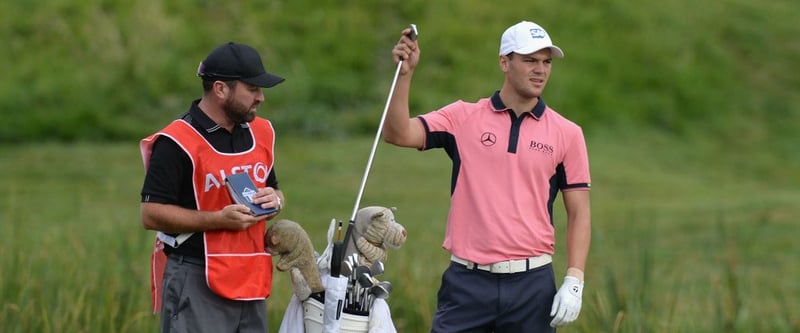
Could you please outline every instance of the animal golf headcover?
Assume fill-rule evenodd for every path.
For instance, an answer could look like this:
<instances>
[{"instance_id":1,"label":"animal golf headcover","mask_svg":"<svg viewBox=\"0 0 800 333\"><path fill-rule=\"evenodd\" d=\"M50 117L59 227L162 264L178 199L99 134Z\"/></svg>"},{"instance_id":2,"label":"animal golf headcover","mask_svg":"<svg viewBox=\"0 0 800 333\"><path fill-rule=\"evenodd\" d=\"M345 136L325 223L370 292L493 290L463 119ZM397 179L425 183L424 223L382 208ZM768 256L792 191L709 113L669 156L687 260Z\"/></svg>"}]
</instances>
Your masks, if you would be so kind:
<instances>
[{"instance_id":1,"label":"animal golf headcover","mask_svg":"<svg viewBox=\"0 0 800 333\"><path fill-rule=\"evenodd\" d=\"M306 231L297 223L293 221L284 219L274 222L267 230L265 236L266 251L273 255L281 255L276 267L280 271L289 271L296 296L302 301L306 300L312 294L324 291L320 275L315 260L313 245Z\"/></svg>"},{"instance_id":2,"label":"animal golf headcover","mask_svg":"<svg viewBox=\"0 0 800 333\"><path fill-rule=\"evenodd\" d=\"M403 245L407 237L407 233L404 227L395 221L394 212L396 208L389 208L378 206L370 206L361 209L357 212L355 220L355 226L348 244L345 254L347 256L357 252L359 256L359 264L364 265L370 265L377 261L386 261L388 256L387 249L397 249Z\"/></svg>"}]
</instances>

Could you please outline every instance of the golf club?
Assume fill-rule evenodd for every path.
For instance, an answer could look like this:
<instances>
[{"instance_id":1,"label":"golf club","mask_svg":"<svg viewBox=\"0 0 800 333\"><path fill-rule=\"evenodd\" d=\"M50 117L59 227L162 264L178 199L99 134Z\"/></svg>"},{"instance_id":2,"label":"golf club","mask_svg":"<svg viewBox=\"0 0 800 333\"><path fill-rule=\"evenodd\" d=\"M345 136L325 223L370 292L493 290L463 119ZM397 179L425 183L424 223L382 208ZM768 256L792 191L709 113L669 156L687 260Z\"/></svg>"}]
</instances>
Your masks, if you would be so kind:
<instances>
[{"instance_id":1,"label":"golf club","mask_svg":"<svg viewBox=\"0 0 800 333\"><path fill-rule=\"evenodd\" d=\"M351 275L353 270L352 265L349 261L345 260L341 263L340 275L350 276Z\"/></svg>"},{"instance_id":2,"label":"golf club","mask_svg":"<svg viewBox=\"0 0 800 333\"><path fill-rule=\"evenodd\" d=\"M375 299L384 299L388 298L393 288L389 281L381 281L372 286L369 290L370 298L368 302L368 309L371 309L373 303Z\"/></svg>"},{"instance_id":3,"label":"golf club","mask_svg":"<svg viewBox=\"0 0 800 333\"><path fill-rule=\"evenodd\" d=\"M354 287L353 297L351 302L352 308L357 310L359 309L358 302L359 304L362 288L360 281L360 277L363 275L369 275L369 268L366 266L357 266L354 271L353 279Z\"/></svg>"},{"instance_id":4,"label":"golf club","mask_svg":"<svg viewBox=\"0 0 800 333\"><path fill-rule=\"evenodd\" d=\"M370 267L370 272L373 277L379 276L383 274L384 272L384 264L381 260L376 260Z\"/></svg>"},{"instance_id":5,"label":"golf club","mask_svg":"<svg viewBox=\"0 0 800 333\"><path fill-rule=\"evenodd\" d=\"M361 311L369 311L369 308L366 308L367 299L369 290L374 284L372 277L367 273L363 273L358 277L358 281L360 286L363 290L361 297L360 295L359 307Z\"/></svg>"},{"instance_id":6,"label":"golf club","mask_svg":"<svg viewBox=\"0 0 800 333\"><path fill-rule=\"evenodd\" d=\"M355 202L345 235L343 244L347 244L351 236L352 230L355 224L355 218L360 205L360 203L377 147L391 100L393 95L396 84L404 59L401 58L398 62L385 105L373 143L366 167ZM418 31L415 24L410 24L411 32L409 37L412 41L416 40L418 35Z\"/></svg>"}]
</instances>

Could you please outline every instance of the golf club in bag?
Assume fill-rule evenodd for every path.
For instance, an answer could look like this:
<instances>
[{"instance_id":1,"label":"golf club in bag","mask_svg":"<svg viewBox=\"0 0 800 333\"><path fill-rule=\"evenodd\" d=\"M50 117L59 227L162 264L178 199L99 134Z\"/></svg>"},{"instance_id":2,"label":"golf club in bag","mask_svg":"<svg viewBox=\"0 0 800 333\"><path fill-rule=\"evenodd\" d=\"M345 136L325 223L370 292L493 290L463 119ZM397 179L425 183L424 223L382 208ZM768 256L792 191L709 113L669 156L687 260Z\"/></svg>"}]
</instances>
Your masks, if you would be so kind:
<instances>
[{"instance_id":1,"label":"golf club in bag","mask_svg":"<svg viewBox=\"0 0 800 333\"><path fill-rule=\"evenodd\" d=\"M397 65L385 105L375 136L368 160L366 166L348 225L343 239L341 239L341 221L338 234L333 244L330 267L332 268L330 278L336 279L340 279L340 268L345 259L344 257L345 249L351 237L352 230L355 226L355 219L366 184L387 114L389 107L404 59L401 58ZM341 320L341 313L344 309L340 304L326 304L326 309L337 309L339 312L333 313L325 312L324 316L325 328L335 329L339 324L332 322ZM410 24L411 32L409 36L412 40L416 40L419 33L415 24ZM332 300L340 300L345 299L345 295L338 295L330 298ZM326 303L329 298L326 294Z\"/></svg>"}]
</instances>

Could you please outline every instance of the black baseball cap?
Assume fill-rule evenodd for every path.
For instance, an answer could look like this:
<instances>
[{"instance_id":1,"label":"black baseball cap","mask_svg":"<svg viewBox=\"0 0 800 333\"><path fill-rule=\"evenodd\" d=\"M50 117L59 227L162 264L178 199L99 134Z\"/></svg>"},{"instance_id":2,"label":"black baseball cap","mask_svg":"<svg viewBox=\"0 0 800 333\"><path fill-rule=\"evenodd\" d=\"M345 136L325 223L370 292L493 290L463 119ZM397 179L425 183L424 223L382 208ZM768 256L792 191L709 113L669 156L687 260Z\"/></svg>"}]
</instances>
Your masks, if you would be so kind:
<instances>
[{"instance_id":1,"label":"black baseball cap","mask_svg":"<svg viewBox=\"0 0 800 333\"><path fill-rule=\"evenodd\" d=\"M251 47L246 45L229 42L218 47L211 52L200 64L196 74L204 80L220 80L224 81L233 80L239 80L259 87L270 88L284 81L284 78L267 72L264 68L261 58L257 51Z\"/></svg>"}]
</instances>

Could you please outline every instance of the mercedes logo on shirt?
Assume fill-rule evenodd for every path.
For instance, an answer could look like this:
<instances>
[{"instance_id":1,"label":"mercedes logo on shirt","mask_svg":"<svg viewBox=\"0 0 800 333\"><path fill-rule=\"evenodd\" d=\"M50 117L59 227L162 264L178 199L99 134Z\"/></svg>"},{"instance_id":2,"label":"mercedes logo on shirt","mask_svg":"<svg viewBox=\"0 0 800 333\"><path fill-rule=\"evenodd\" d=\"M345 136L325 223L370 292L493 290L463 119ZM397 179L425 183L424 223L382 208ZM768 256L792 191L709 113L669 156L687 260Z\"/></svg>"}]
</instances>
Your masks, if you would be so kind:
<instances>
[{"instance_id":1,"label":"mercedes logo on shirt","mask_svg":"<svg viewBox=\"0 0 800 333\"><path fill-rule=\"evenodd\" d=\"M488 132L484 132L481 136L480 142L485 146L491 146L495 144L496 142L496 137L494 133Z\"/></svg>"}]
</instances>

